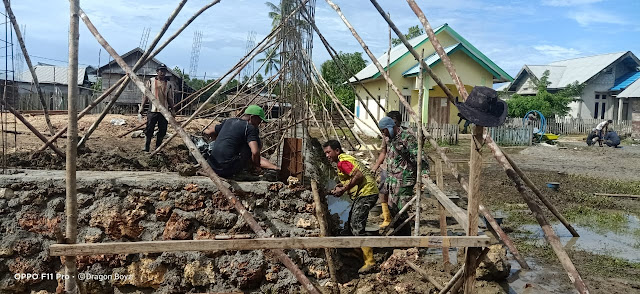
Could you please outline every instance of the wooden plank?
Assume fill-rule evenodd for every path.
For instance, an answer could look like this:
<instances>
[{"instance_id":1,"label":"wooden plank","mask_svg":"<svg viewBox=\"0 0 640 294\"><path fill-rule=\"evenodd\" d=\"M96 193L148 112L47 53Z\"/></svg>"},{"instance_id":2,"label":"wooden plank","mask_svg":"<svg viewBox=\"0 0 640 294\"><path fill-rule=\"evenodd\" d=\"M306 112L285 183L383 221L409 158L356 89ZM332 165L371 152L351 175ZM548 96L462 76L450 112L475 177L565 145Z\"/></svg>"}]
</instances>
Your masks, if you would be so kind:
<instances>
[{"instance_id":1,"label":"wooden plank","mask_svg":"<svg viewBox=\"0 0 640 294\"><path fill-rule=\"evenodd\" d=\"M152 253L187 251L247 250L274 249L299 249L322 248L349 248L372 247L378 248L397 247L430 247L439 248L444 246L455 247L482 247L490 245L490 238L486 236L453 236L449 237L437 236L399 237L392 236L388 237L304 237L282 238L267 238L224 240L187 240L165 241L120 242L100 243L70 244L55 244L50 246L50 256L70 256L116 254Z\"/></svg>"},{"instance_id":2,"label":"wooden plank","mask_svg":"<svg viewBox=\"0 0 640 294\"><path fill-rule=\"evenodd\" d=\"M484 143L483 134L485 129L481 126L475 125L473 129L473 136L470 145L470 168L468 198L468 221L467 236L477 236L478 226L478 213L481 200L481 195L479 192L481 184L480 179L482 171L482 154L480 151ZM482 248L473 247L466 250L464 270L463 276L464 280L464 293L469 294L476 293L475 284L476 279L475 275L477 264L476 260L480 255Z\"/></svg>"},{"instance_id":3,"label":"wooden plank","mask_svg":"<svg viewBox=\"0 0 640 294\"><path fill-rule=\"evenodd\" d=\"M468 231L468 222L467 212L463 209L459 207L448 198L434 183L427 179L423 179L423 183L431 193L440 203L456 220L464 229L466 231Z\"/></svg>"},{"instance_id":4,"label":"wooden plank","mask_svg":"<svg viewBox=\"0 0 640 294\"><path fill-rule=\"evenodd\" d=\"M595 196L600 196L617 197L625 197L636 198L640 198L640 195L624 194L618 194L600 193L594 193Z\"/></svg>"}]
</instances>

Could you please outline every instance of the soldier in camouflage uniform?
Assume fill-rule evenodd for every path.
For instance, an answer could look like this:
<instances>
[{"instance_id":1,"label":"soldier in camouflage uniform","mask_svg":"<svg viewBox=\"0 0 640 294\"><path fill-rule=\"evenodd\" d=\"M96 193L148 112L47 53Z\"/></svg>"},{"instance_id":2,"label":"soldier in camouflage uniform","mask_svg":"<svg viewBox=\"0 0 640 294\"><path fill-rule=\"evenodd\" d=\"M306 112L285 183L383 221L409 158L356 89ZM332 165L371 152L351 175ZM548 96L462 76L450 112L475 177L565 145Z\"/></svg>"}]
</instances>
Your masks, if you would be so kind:
<instances>
[{"instance_id":1,"label":"soldier in camouflage uniform","mask_svg":"<svg viewBox=\"0 0 640 294\"><path fill-rule=\"evenodd\" d=\"M355 236L362 236L366 235L365 228L370 210L375 206L378 198L378 187L371 171L367 168L358 160L350 155L343 153L339 142L334 140L329 140L323 146L326 157L332 162L337 163L338 175L340 184L330 192L336 196L340 196L347 191L352 201L352 207L349 214L349 218L345 226L345 231L350 231L349 233ZM359 270L360 273L369 272L375 265L375 261L373 257L373 249L370 247L362 247L365 263Z\"/></svg>"},{"instance_id":2,"label":"soldier in camouflage uniform","mask_svg":"<svg viewBox=\"0 0 640 294\"><path fill-rule=\"evenodd\" d=\"M387 166L387 177L385 181L385 188L383 192L390 194L389 201L392 211L398 213L414 195L414 188L416 183L418 144L416 137L409 130L397 126L391 117L385 117L379 121L379 126L386 142L385 158L385 162ZM422 174L429 174L429 167L426 155L422 155ZM406 214L402 218L406 218Z\"/></svg>"}]
</instances>

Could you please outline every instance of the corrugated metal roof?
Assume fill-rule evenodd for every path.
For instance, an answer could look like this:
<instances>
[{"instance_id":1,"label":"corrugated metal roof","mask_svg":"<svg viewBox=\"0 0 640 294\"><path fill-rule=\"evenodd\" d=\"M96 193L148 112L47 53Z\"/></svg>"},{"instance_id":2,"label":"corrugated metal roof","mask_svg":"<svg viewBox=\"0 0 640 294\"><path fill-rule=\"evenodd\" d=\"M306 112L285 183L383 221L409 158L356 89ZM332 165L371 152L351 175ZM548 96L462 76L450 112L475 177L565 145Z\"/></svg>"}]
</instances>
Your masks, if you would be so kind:
<instances>
[{"instance_id":1,"label":"corrugated metal roof","mask_svg":"<svg viewBox=\"0 0 640 294\"><path fill-rule=\"evenodd\" d=\"M371 78L379 72L375 64L371 63L355 75L358 79L363 80ZM409 52L403 43L392 48L390 52L390 63L393 63L405 54ZM414 47L428 38L427 33L422 35L408 40L410 45ZM386 52L377 58L380 63L384 66L388 59L388 52ZM351 82L355 82L356 81L355 77L348 80ZM437 31L444 27L443 25L433 31ZM385 70L387 67L385 65Z\"/></svg>"},{"instance_id":2,"label":"corrugated metal roof","mask_svg":"<svg viewBox=\"0 0 640 294\"><path fill-rule=\"evenodd\" d=\"M436 63L440 61L440 56L436 53L438 52L434 52L434 53L428 56L424 59L425 63L430 67L431 67ZM402 76L407 76L414 75L418 74L419 68L419 63L417 63L402 74L404 75ZM460 43L456 43L456 44L449 46L445 48L444 49L447 55L448 55L457 48L463 45Z\"/></svg>"},{"instance_id":3,"label":"corrugated metal roof","mask_svg":"<svg viewBox=\"0 0 640 294\"><path fill-rule=\"evenodd\" d=\"M67 74L68 67L61 66L39 65L35 65L34 69L38 78L39 83L49 83L54 84L68 85L68 72ZM22 82L29 83L34 82L30 71L28 70L24 72L17 75L15 79ZM78 67L77 85L82 85L84 80L85 72L86 67Z\"/></svg>"},{"instance_id":4,"label":"corrugated metal roof","mask_svg":"<svg viewBox=\"0 0 640 294\"><path fill-rule=\"evenodd\" d=\"M549 82L551 82L548 88L562 88L576 81L581 84L585 82L613 63L628 52L617 52L615 53L611 53L579 58L577 58L553 62L547 65L539 66L528 66L536 76L537 78L541 77L543 72L548 69L550 71Z\"/></svg>"},{"instance_id":5,"label":"corrugated metal roof","mask_svg":"<svg viewBox=\"0 0 640 294\"><path fill-rule=\"evenodd\" d=\"M618 94L617 97L624 97L629 98L633 97L636 98L640 98L640 79L634 82L628 86L625 90Z\"/></svg>"},{"instance_id":6,"label":"corrugated metal roof","mask_svg":"<svg viewBox=\"0 0 640 294\"><path fill-rule=\"evenodd\" d=\"M616 91L623 90L637 80L640 79L640 72L630 72L615 80L614 87L613 87L609 90Z\"/></svg>"}]
</instances>

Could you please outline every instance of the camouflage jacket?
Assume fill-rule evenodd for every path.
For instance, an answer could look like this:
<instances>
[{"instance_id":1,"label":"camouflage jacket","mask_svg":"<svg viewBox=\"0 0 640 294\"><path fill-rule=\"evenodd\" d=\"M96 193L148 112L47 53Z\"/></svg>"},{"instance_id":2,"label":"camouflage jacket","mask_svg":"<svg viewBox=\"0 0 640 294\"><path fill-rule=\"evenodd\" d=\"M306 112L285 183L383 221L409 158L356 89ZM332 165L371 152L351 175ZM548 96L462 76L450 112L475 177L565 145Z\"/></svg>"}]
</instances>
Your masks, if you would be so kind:
<instances>
[{"instance_id":1,"label":"camouflage jacket","mask_svg":"<svg viewBox=\"0 0 640 294\"><path fill-rule=\"evenodd\" d=\"M401 128L399 132L395 135L393 139L385 138L387 151L385 161L387 168L387 176L386 180L391 194L395 194L401 187L406 187L416 185L417 158L418 150L418 143L416 138L409 130ZM423 151L422 160L422 174L428 174L429 170L428 159Z\"/></svg>"}]
</instances>

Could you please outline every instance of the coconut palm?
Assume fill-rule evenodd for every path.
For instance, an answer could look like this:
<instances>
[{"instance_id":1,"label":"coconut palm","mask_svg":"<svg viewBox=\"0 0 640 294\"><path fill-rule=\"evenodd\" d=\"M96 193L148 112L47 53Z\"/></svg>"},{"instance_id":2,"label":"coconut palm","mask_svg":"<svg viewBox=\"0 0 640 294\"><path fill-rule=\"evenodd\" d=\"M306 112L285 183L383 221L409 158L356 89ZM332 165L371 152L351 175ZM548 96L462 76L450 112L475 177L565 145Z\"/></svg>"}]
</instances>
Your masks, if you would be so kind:
<instances>
[{"instance_id":1,"label":"coconut palm","mask_svg":"<svg viewBox=\"0 0 640 294\"><path fill-rule=\"evenodd\" d=\"M264 58L261 58L257 60L257 62L262 63L266 61L265 68L265 75L269 75L270 76L273 70L277 71L279 69L280 61L280 57L276 47L271 47L264 52L265 56Z\"/></svg>"}]
</instances>

